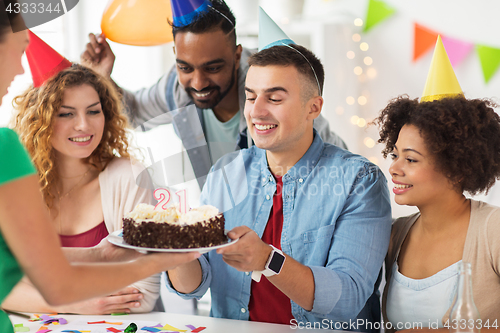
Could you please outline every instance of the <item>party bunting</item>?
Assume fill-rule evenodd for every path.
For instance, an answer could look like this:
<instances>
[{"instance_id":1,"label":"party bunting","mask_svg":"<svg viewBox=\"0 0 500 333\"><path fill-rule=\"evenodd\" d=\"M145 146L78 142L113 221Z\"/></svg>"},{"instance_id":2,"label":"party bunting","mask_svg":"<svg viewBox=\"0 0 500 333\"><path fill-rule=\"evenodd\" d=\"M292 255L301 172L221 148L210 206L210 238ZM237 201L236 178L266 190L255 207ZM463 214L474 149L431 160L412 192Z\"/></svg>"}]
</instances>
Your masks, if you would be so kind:
<instances>
[{"instance_id":1,"label":"party bunting","mask_svg":"<svg viewBox=\"0 0 500 333\"><path fill-rule=\"evenodd\" d=\"M414 45L413 60L414 62L426 53L432 49L436 42L438 35L438 33L427 28L415 22L414 27Z\"/></svg>"},{"instance_id":2,"label":"party bunting","mask_svg":"<svg viewBox=\"0 0 500 333\"><path fill-rule=\"evenodd\" d=\"M487 84L500 66L500 49L492 47L481 45L476 45L476 51L479 57L485 81Z\"/></svg>"},{"instance_id":3,"label":"party bunting","mask_svg":"<svg viewBox=\"0 0 500 333\"><path fill-rule=\"evenodd\" d=\"M369 0L369 1L365 23L363 30L363 32L366 32L379 23L388 18L394 14L396 10L384 2L379 0Z\"/></svg>"},{"instance_id":4,"label":"party bunting","mask_svg":"<svg viewBox=\"0 0 500 333\"><path fill-rule=\"evenodd\" d=\"M445 48L447 52L449 59L451 63L454 67L460 64L474 48L474 45L471 43L458 40L450 37L442 36L442 41Z\"/></svg>"},{"instance_id":5,"label":"party bunting","mask_svg":"<svg viewBox=\"0 0 500 333\"><path fill-rule=\"evenodd\" d=\"M487 84L500 67L500 49L498 48L482 45L475 45L476 51L480 60L485 82ZM438 36L438 32L434 31L415 22L414 27L415 34L414 37L414 48L413 61L415 61L431 50ZM441 34L443 43L447 52L449 58L452 65L455 66L459 65L468 55L474 48L474 43L468 42L449 37Z\"/></svg>"}]
</instances>

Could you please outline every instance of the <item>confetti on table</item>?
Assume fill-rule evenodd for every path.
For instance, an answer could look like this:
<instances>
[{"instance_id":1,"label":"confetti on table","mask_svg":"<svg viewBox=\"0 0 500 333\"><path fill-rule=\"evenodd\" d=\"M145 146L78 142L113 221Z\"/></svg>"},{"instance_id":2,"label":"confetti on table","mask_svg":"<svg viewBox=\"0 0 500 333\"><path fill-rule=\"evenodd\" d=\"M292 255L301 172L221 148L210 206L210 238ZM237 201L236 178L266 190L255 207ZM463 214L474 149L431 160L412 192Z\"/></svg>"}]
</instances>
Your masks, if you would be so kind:
<instances>
[{"instance_id":1,"label":"confetti on table","mask_svg":"<svg viewBox=\"0 0 500 333\"><path fill-rule=\"evenodd\" d=\"M106 329L108 330L106 331L116 333L121 332L123 331L112 327L110 327Z\"/></svg>"},{"instance_id":2,"label":"confetti on table","mask_svg":"<svg viewBox=\"0 0 500 333\"><path fill-rule=\"evenodd\" d=\"M185 332L188 330L182 330L172 326L168 324L165 324L162 329L165 330L180 332Z\"/></svg>"},{"instance_id":3,"label":"confetti on table","mask_svg":"<svg viewBox=\"0 0 500 333\"><path fill-rule=\"evenodd\" d=\"M109 322L105 321L106 324L113 325L123 325L123 322Z\"/></svg>"},{"instance_id":4,"label":"confetti on table","mask_svg":"<svg viewBox=\"0 0 500 333\"><path fill-rule=\"evenodd\" d=\"M83 331L77 330L64 330L61 332L76 333L87 333L92 331L86 331L88 330Z\"/></svg>"},{"instance_id":5,"label":"confetti on table","mask_svg":"<svg viewBox=\"0 0 500 333\"><path fill-rule=\"evenodd\" d=\"M15 324L14 327L14 332L28 332L30 331L29 327L23 327L25 326L21 323L22 324Z\"/></svg>"},{"instance_id":6,"label":"confetti on table","mask_svg":"<svg viewBox=\"0 0 500 333\"><path fill-rule=\"evenodd\" d=\"M103 320L101 321L91 322L87 322L87 324L104 324L107 322Z\"/></svg>"},{"instance_id":7,"label":"confetti on table","mask_svg":"<svg viewBox=\"0 0 500 333\"><path fill-rule=\"evenodd\" d=\"M46 326L41 326L36 333L46 333L51 331L53 330L51 330Z\"/></svg>"},{"instance_id":8,"label":"confetti on table","mask_svg":"<svg viewBox=\"0 0 500 333\"><path fill-rule=\"evenodd\" d=\"M43 315L40 317L43 322L44 325L49 324L59 325L63 325L67 324L67 320L63 318L56 318L45 315Z\"/></svg>"},{"instance_id":9,"label":"confetti on table","mask_svg":"<svg viewBox=\"0 0 500 333\"><path fill-rule=\"evenodd\" d=\"M192 333L196 332L200 332L205 329L207 328L205 327L199 327L191 331Z\"/></svg>"},{"instance_id":10,"label":"confetti on table","mask_svg":"<svg viewBox=\"0 0 500 333\"><path fill-rule=\"evenodd\" d=\"M152 332L159 332L162 330L154 327L142 327L141 330Z\"/></svg>"},{"instance_id":11,"label":"confetti on table","mask_svg":"<svg viewBox=\"0 0 500 333\"><path fill-rule=\"evenodd\" d=\"M118 316L127 315L129 314L124 312L121 312L117 313L113 313L110 315L114 316Z\"/></svg>"}]
</instances>

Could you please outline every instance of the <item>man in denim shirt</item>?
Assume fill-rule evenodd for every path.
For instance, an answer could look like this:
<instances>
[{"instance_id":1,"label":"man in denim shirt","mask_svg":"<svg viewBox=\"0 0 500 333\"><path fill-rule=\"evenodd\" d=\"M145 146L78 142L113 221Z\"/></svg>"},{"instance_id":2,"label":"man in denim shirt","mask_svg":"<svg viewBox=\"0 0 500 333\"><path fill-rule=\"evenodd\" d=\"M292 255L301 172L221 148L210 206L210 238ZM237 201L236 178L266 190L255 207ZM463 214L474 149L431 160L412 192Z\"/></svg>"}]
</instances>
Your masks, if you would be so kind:
<instances>
[{"instance_id":1,"label":"man in denim shirt","mask_svg":"<svg viewBox=\"0 0 500 333\"><path fill-rule=\"evenodd\" d=\"M379 273L388 247L391 225L390 199L385 178L379 168L364 158L324 142L313 128L313 119L319 116L323 103L321 93L324 77L323 67L318 59L308 50L298 45L281 45L265 49L252 56L245 86L246 92L245 118L256 146L223 156L213 167L202 192L201 203L215 205L224 214L229 237L238 240L235 244L207 253L198 260L167 272L167 284L171 290L186 298L201 298L210 286L212 297L211 316L235 319L273 322L291 325L295 328L311 327L370 330L374 321L381 320L377 294ZM259 282L251 280L260 271L264 271L265 277ZM285 258L282 263L279 249Z\"/></svg>"}]
</instances>

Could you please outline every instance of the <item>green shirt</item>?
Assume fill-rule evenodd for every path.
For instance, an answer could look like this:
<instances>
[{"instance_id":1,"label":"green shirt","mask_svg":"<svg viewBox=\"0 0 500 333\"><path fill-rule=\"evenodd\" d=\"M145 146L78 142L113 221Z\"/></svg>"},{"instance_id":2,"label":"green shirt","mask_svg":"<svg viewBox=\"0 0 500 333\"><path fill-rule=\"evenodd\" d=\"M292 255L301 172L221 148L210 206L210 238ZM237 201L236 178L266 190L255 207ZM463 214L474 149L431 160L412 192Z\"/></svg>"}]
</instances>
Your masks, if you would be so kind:
<instances>
[{"instance_id":1,"label":"green shirt","mask_svg":"<svg viewBox=\"0 0 500 333\"><path fill-rule=\"evenodd\" d=\"M27 152L19 140L15 132L7 128L0 128L0 186L23 177L37 173L31 162ZM0 305L6 297L21 278L23 274L19 265L7 245L0 230ZM14 332L12 325L6 313L0 310L0 332L4 333L9 333Z\"/></svg>"}]
</instances>

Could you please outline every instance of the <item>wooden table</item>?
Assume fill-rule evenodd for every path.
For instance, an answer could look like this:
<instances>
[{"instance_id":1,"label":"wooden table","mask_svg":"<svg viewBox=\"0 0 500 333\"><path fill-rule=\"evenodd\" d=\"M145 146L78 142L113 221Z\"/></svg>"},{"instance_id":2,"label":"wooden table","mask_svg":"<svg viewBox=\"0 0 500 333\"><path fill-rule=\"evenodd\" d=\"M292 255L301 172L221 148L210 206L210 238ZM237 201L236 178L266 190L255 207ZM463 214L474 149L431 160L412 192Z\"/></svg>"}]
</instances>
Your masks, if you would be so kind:
<instances>
[{"instance_id":1,"label":"wooden table","mask_svg":"<svg viewBox=\"0 0 500 333\"><path fill-rule=\"evenodd\" d=\"M188 330L184 333L188 333L192 331L185 325L191 325L197 327L207 327L200 333L209 333L213 332L222 333L226 332L237 333L285 333L301 331L308 332L325 332L325 330L319 329L300 329L296 326L234 320L214 318L202 316L189 315L160 312L153 312L144 314L133 314L121 316L101 315L92 316L82 315L70 315L64 314L53 316L57 318L62 317L68 321L68 325L48 325L52 332L60 332L63 330L74 329L70 326L82 321L86 322L88 321L95 322L103 320L109 322L121 322L126 323L130 322L146 321L155 322L163 325L167 324L183 330ZM30 328L30 333L36 332L42 326L41 322L29 322L28 319L20 317L16 315L10 315L11 321L15 324L21 323ZM106 327L114 326L112 325L99 324L101 325L88 325L86 329L93 333L106 333ZM140 330L141 326L136 333L146 333L147 331Z\"/></svg>"}]
</instances>

